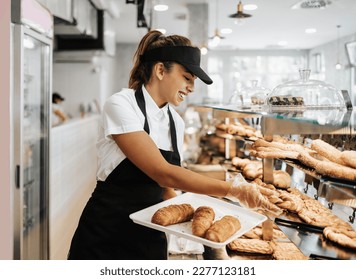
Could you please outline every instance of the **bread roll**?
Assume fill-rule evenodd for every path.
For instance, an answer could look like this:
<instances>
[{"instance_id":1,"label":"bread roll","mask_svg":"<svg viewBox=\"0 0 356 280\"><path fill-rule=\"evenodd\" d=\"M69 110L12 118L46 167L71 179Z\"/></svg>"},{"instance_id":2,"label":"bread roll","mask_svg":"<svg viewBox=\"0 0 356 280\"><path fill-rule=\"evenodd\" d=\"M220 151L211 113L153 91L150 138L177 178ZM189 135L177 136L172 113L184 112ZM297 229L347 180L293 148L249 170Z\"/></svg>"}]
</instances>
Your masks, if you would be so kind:
<instances>
[{"instance_id":1,"label":"bread roll","mask_svg":"<svg viewBox=\"0 0 356 280\"><path fill-rule=\"evenodd\" d=\"M246 158L233 157L231 161L234 166L238 168L244 168L247 164L251 163L251 160Z\"/></svg>"},{"instance_id":2,"label":"bread roll","mask_svg":"<svg viewBox=\"0 0 356 280\"><path fill-rule=\"evenodd\" d=\"M213 223L213 225L207 230L205 238L207 239L214 242L223 242L225 241L238 231L241 227L240 221L235 217L228 215L226 215L219 220Z\"/></svg>"},{"instance_id":3,"label":"bread roll","mask_svg":"<svg viewBox=\"0 0 356 280\"><path fill-rule=\"evenodd\" d=\"M343 163L343 164L356 169L356 151L344 151L342 152L341 153L341 159Z\"/></svg>"},{"instance_id":4,"label":"bread roll","mask_svg":"<svg viewBox=\"0 0 356 280\"><path fill-rule=\"evenodd\" d=\"M155 212L151 219L151 222L159 225L166 226L179 223L188 221L192 219L194 212L194 208L189 204L173 204L159 209Z\"/></svg>"},{"instance_id":5,"label":"bread roll","mask_svg":"<svg viewBox=\"0 0 356 280\"><path fill-rule=\"evenodd\" d=\"M291 184L291 178L289 174L285 171L281 170L274 170L273 173L273 184L274 186L279 188L286 189L290 188Z\"/></svg>"},{"instance_id":6,"label":"bread roll","mask_svg":"<svg viewBox=\"0 0 356 280\"><path fill-rule=\"evenodd\" d=\"M193 217L192 226L192 234L200 237L204 237L206 232L210 227L212 225L215 218L215 214L214 210L210 207L206 206L199 206L194 213Z\"/></svg>"}]
</instances>

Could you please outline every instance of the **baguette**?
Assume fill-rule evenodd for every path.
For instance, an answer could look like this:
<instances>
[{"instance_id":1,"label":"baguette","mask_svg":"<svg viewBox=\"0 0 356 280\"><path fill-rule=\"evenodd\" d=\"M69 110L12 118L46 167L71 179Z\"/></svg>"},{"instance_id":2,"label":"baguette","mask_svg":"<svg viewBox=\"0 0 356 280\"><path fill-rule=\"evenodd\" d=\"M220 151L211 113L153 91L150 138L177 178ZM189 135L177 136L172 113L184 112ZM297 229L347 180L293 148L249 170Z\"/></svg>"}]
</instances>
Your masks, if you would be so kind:
<instances>
[{"instance_id":1,"label":"baguette","mask_svg":"<svg viewBox=\"0 0 356 280\"><path fill-rule=\"evenodd\" d=\"M356 169L356 151L344 151L342 152L340 157L343 163L343 164Z\"/></svg>"},{"instance_id":2,"label":"baguette","mask_svg":"<svg viewBox=\"0 0 356 280\"><path fill-rule=\"evenodd\" d=\"M282 149L270 147L258 147L256 150L255 155L256 157L263 158L276 158L283 159L288 158L293 159L297 159L297 157L299 153L295 151L282 150Z\"/></svg>"},{"instance_id":3,"label":"baguette","mask_svg":"<svg viewBox=\"0 0 356 280\"><path fill-rule=\"evenodd\" d=\"M302 153L298 155L298 160L302 163L310 167L314 168L316 172L322 175L328 176L336 178L347 179L347 180L356 181L356 170L353 168L347 167L343 165L338 164L334 162L328 161L324 161L318 160L306 153Z\"/></svg>"},{"instance_id":4,"label":"baguette","mask_svg":"<svg viewBox=\"0 0 356 280\"><path fill-rule=\"evenodd\" d=\"M151 222L159 225L166 226L183 222L190 221L193 217L194 212L194 208L189 204L173 204L159 209L155 212L151 219Z\"/></svg>"},{"instance_id":5,"label":"baguette","mask_svg":"<svg viewBox=\"0 0 356 280\"><path fill-rule=\"evenodd\" d=\"M205 237L207 239L214 242L220 242L220 243L225 241L238 231L241 227L240 221L236 218L232 216L228 215L226 215L219 220L214 222L212 226L207 230Z\"/></svg>"},{"instance_id":6,"label":"baguette","mask_svg":"<svg viewBox=\"0 0 356 280\"><path fill-rule=\"evenodd\" d=\"M210 227L212 225L215 218L215 214L214 210L210 207L206 206L199 206L194 213L193 217L192 226L192 234L200 237L204 237L206 232Z\"/></svg>"},{"instance_id":7,"label":"baguette","mask_svg":"<svg viewBox=\"0 0 356 280\"><path fill-rule=\"evenodd\" d=\"M341 151L338 150L338 149L324 141L320 139L317 139L312 141L311 148L316 151L319 155L333 162L343 165L344 163L341 158Z\"/></svg>"}]
</instances>

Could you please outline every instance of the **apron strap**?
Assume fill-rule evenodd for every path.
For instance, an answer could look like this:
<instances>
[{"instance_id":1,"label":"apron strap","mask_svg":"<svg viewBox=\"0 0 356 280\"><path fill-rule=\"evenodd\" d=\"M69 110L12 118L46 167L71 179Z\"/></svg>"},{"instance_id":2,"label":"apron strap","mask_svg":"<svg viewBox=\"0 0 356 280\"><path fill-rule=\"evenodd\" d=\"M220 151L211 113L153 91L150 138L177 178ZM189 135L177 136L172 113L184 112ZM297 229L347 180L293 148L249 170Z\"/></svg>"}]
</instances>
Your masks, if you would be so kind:
<instances>
[{"instance_id":1,"label":"apron strap","mask_svg":"<svg viewBox=\"0 0 356 280\"><path fill-rule=\"evenodd\" d=\"M171 138L173 149L173 151L178 153L177 142L176 130L174 121L172 115L170 111L169 106L168 107L168 112L170 124L170 130Z\"/></svg>"},{"instance_id":2,"label":"apron strap","mask_svg":"<svg viewBox=\"0 0 356 280\"><path fill-rule=\"evenodd\" d=\"M150 130L148 124L144 98L142 90L142 88L140 88L135 91L135 97L138 105L145 118L144 126L144 130L149 134ZM178 153L177 140L175 124L171 113L168 105L168 112L170 127L171 140L173 149L173 151Z\"/></svg>"},{"instance_id":3,"label":"apron strap","mask_svg":"<svg viewBox=\"0 0 356 280\"><path fill-rule=\"evenodd\" d=\"M141 86L140 88L136 90L135 95L136 100L139 107L145 118L144 125L144 129L149 135L150 131L148 124L146 110L145 106L145 102Z\"/></svg>"}]
</instances>

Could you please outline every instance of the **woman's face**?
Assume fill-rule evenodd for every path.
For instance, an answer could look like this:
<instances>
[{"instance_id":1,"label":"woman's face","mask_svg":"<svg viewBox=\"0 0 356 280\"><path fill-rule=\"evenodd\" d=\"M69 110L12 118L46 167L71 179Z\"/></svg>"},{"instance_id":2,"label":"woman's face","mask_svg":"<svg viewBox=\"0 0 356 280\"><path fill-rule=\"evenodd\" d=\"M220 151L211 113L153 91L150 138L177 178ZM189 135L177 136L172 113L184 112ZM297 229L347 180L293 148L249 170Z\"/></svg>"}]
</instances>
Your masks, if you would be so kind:
<instances>
[{"instance_id":1,"label":"woman's face","mask_svg":"<svg viewBox=\"0 0 356 280\"><path fill-rule=\"evenodd\" d=\"M179 64L174 63L172 68L170 72L165 72L164 77L162 80L161 87L162 90L167 102L177 107L188 95L190 93L194 91L194 83L196 76L187 71L184 67Z\"/></svg>"}]
</instances>

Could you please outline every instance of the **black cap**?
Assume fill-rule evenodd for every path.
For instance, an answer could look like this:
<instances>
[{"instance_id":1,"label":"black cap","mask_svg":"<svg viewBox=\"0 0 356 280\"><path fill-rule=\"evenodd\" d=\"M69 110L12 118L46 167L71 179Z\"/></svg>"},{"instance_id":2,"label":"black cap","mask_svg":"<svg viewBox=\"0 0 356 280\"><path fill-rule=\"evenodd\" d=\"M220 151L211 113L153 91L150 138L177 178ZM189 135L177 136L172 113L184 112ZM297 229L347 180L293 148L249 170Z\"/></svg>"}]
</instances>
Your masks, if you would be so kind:
<instances>
[{"instance_id":1,"label":"black cap","mask_svg":"<svg viewBox=\"0 0 356 280\"><path fill-rule=\"evenodd\" d=\"M180 64L185 67L188 71L192 73L199 78L206 84L212 84L213 82L209 76L201 69L200 64L201 53L199 48L190 46L167 46L163 47L160 47L147 51L140 57L141 61L174 61Z\"/></svg>"},{"instance_id":2,"label":"black cap","mask_svg":"<svg viewBox=\"0 0 356 280\"><path fill-rule=\"evenodd\" d=\"M55 92L55 93L52 94L52 101L56 100L54 99L59 99L63 101L66 99L64 98L59 94Z\"/></svg>"}]
</instances>

